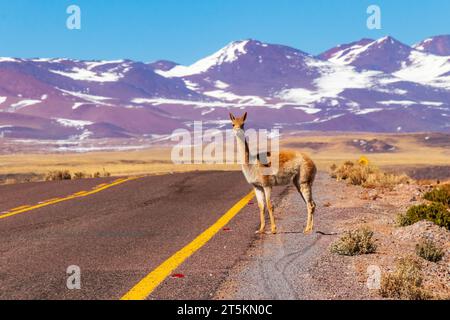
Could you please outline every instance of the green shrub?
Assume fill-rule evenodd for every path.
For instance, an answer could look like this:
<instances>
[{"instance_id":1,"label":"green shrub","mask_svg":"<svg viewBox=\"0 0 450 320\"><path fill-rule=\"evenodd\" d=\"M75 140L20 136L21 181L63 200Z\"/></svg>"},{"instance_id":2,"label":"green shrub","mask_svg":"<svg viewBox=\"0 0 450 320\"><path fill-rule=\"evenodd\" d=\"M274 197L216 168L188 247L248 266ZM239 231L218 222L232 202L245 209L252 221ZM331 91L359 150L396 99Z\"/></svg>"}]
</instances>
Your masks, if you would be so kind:
<instances>
[{"instance_id":1,"label":"green shrub","mask_svg":"<svg viewBox=\"0 0 450 320\"><path fill-rule=\"evenodd\" d=\"M376 251L376 245L372 239L373 235L372 231L365 229L358 229L360 230L351 231L347 232L337 241L331 246L331 251L340 255L352 256L373 253Z\"/></svg>"},{"instance_id":2,"label":"green shrub","mask_svg":"<svg viewBox=\"0 0 450 320\"><path fill-rule=\"evenodd\" d=\"M437 247L432 241L428 240L423 240L423 241L416 245L416 249L415 250L417 255L422 258L428 261L433 262L437 262L441 260L444 254L444 253L442 249Z\"/></svg>"},{"instance_id":3,"label":"green shrub","mask_svg":"<svg viewBox=\"0 0 450 320\"><path fill-rule=\"evenodd\" d=\"M400 226L408 226L422 220L427 220L447 229L450 229L450 213L444 205L440 203L433 203L429 205L424 204L413 206L409 208L405 215L400 215L398 218L398 222Z\"/></svg>"},{"instance_id":4,"label":"green shrub","mask_svg":"<svg viewBox=\"0 0 450 320\"><path fill-rule=\"evenodd\" d=\"M381 284L380 293L383 297L387 298L409 300L423 300L430 299L433 297L422 288L423 279L420 266L416 261L410 258L399 260L395 272L383 276Z\"/></svg>"},{"instance_id":5,"label":"green shrub","mask_svg":"<svg viewBox=\"0 0 450 320\"><path fill-rule=\"evenodd\" d=\"M450 207L450 185L444 185L439 187L435 187L432 191L426 192L423 198L432 202L440 203L448 207Z\"/></svg>"}]
</instances>

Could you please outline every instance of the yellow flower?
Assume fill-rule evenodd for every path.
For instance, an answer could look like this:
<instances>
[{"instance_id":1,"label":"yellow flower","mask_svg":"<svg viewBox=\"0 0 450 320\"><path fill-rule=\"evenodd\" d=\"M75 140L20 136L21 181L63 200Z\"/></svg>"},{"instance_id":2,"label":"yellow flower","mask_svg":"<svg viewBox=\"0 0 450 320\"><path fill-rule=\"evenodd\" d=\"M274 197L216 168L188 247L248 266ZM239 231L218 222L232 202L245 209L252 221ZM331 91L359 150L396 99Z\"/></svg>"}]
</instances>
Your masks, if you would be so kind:
<instances>
[{"instance_id":1,"label":"yellow flower","mask_svg":"<svg viewBox=\"0 0 450 320\"><path fill-rule=\"evenodd\" d=\"M359 165L363 166L367 166L369 165L369 161L366 157L362 156L358 161Z\"/></svg>"}]
</instances>

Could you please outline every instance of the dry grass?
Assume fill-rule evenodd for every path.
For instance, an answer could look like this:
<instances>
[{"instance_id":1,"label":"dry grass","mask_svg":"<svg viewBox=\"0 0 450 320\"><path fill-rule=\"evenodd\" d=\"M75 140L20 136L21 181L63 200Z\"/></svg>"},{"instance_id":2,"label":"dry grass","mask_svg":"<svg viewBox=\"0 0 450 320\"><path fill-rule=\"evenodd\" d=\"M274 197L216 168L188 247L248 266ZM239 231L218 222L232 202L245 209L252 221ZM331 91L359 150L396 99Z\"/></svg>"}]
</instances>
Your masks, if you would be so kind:
<instances>
[{"instance_id":1,"label":"dry grass","mask_svg":"<svg viewBox=\"0 0 450 320\"><path fill-rule=\"evenodd\" d=\"M368 188L391 188L399 184L410 183L411 179L404 174L400 175L384 172L377 167L367 164L364 162L355 163L351 161L345 161L342 165L338 166L335 165L331 166L331 176L339 181L342 180L348 181L351 185L359 185Z\"/></svg>"},{"instance_id":2,"label":"dry grass","mask_svg":"<svg viewBox=\"0 0 450 320\"><path fill-rule=\"evenodd\" d=\"M422 167L436 166L440 165L445 166L449 166L450 149L440 146L428 146L418 142L417 136L408 134L355 133L335 134L337 133L321 134L303 132L284 138L281 144L295 147L296 143L311 156L317 164L320 170L327 170L334 163L341 163L349 159L349 155L355 155L355 160L364 155L367 156L372 163L376 163L381 168L399 166L415 166ZM362 139L369 140L378 139L386 142L392 145L396 146L396 151L387 153L377 153L365 154L353 147L348 145L348 142L357 139ZM304 148L308 145L321 145L321 148Z\"/></svg>"},{"instance_id":3,"label":"dry grass","mask_svg":"<svg viewBox=\"0 0 450 320\"><path fill-rule=\"evenodd\" d=\"M56 170L52 171L49 171L45 177L45 181L54 181L67 180L71 180L72 178L72 174L67 170Z\"/></svg>"},{"instance_id":4,"label":"dry grass","mask_svg":"<svg viewBox=\"0 0 450 320\"><path fill-rule=\"evenodd\" d=\"M112 176L126 176L146 174L159 174L177 172L197 171L206 170L239 170L241 166L235 165L185 164L179 165L172 163L170 156L171 152L171 148L154 148L154 149L135 151L88 153L52 154L26 154L8 155L0 156L0 176L13 174L46 176L49 171L61 171L68 170L72 173L82 173L87 176L102 175L104 170Z\"/></svg>"},{"instance_id":5,"label":"dry grass","mask_svg":"<svg viewBox=\"0 0 450 320\"><path fill-rule=\"evenodd\" d=\"M417 243L415 250L417 255L422 258L428 261L433 262L437 262L441 260L444 255L444 251L440 248L435 245L432 241L428 240L422 240L418 245Z\"/></svg>"},{"instance_id":6,"label":"dry grass","mask_svg":"<svg viewBox=\"0 0 450 320\"><path fill-rule=\"evenodd\" d=\"M423 277L420 266L418 262L411 258L406 258L400 260L396 267L395 272L387 274L383 276L381 285L380 294L386 298L406 300L425 300L430 299L433 297L422 288Z\"/></svg>"},{"instance_id":7,"label":"dry grass","mask_svg":"<svg viewBox=\"0 0 450 320\"><path fill-rule=\"evenodd\" d=\"M424 194L424 199L425 199L432 202L440 203L448 207L450 207L450 184L446 184L444 185L436 186L434 189Z\"/></svg>"},{"instance_id":8,"label":"dry grass","mask_svg":"<svg viewBox=\"0 0 450 320\"><path fill-rule=\"evenodd\" d=\"M346 232L342 237L331 246L331 252L336 253L340 255L352 256L366 254L374 253L377 247L373 239L373 232L367 229L358 229L360 230L350 231Z\"/></svg>"},{"instance_id":9,"label":"dry grass","mask_svg":"<svg viewBox=\"0 0 450 320\"><path fill-rule=\"evenodd\" d=\"M50 171L61 170L68 170L73 173L78 172L83 172L88 175L92 175L99 171L99 168L103 168L114 176L122 176L146 174L161 174L173 172L180 172L206 170L240 170L238 165L209 165L204 164L190 165L174 165L171 160L171 147L165 146L155 146L151 148L133 151L94 152L88 153L54 153L40 152L38 146L30 151L17 151L13 153L0 155L0 177L12 174L30 175L34 174L44 176ZM375 163L381 168L388 166L418 166L447 165L450 151L442 147L431 147L418 144L416 137L409 135L387 134L353 133L340 134L306 133L301 132L293 134L286 134L281 143L281 147L287 147L300 150L309 154L315 162L320 170L326 170L334 163L343 162L349 158L349 154L355 155L355 160L364 154L348 144L348 140L359 139L377 139L385 141L397 147L397 152L371 154L367 156L371 162Z\"/></svg>"},{"instance_id":10,"label":"dry grass","mask_svg":"<svg viewBox=\"0 0 450 320\"><path fill-rule=\"evenodd\" d=\"M72 173L68 170L55 170L48 172L45 176L44 181L60 181L64 180L81 179L108 177L112 175L108 172L104 170L101 172L96 172L93 174L89 174L80 171Z\"/></svg>"}]
</instances>

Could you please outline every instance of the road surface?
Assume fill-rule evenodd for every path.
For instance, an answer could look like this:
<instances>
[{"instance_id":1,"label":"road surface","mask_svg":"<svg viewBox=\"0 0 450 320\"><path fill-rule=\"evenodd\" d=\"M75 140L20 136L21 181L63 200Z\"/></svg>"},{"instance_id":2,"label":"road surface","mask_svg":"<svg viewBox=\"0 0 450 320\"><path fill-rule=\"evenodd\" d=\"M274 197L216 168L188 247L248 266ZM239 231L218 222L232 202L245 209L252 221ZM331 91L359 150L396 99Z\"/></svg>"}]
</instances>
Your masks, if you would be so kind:
<instances>
[{"instance_id":1,"label":"road surface","mask_svg":"<svg viewBox=\"0 0 450 320\"><path fill-rule=\"evenodd\" d=\"M120 299L149 273L211 226L251 190L240 172L195 172L179 174L143 177L108 187L115 179L92 179L72 181L35 183L0 186L0 299ZM178 268L147 299L207 299L212 297L232 266L243 256L254 239L259 219L257 205L251 201L222 229L203 247L193 254ZM81 273L81 290L69 290L66 285L68 276L67 269L71 265L79 266Z\"/></svg>"}]
</instances>

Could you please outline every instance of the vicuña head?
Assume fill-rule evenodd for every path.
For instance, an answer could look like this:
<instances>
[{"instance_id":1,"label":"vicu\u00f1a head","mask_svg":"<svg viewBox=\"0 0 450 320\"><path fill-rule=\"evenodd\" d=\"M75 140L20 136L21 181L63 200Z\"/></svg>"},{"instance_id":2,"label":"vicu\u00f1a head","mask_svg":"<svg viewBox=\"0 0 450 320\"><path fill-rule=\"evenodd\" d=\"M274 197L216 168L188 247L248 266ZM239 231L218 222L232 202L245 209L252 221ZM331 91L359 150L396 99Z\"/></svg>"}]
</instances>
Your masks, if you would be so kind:
<instances>
[{"instance_id":1,"label":"vicu\u00f1a head","mask_svg":"<svg viewBox=\"0 0 450 320\"><path fill-rule=\"evenodd\" d=\"M268 210L271 224L271 229L272 233L276 233L276 227L271 199L271 191L274 186L286 185L293 183L307 206L308 215L307 222L304 232L308 233L312 232L314 223L314 214L316 206L312 196L312 187L317 170L313 161L305 154L294 151L280 151L277 155L279 158L277 162L279 167L276 174L270 175L266 174L266 165L259 162L255 163L248 162L250 149L244 133L244 129L247 118L247 111L243 116L237 117L230 113L230 117L235 135L238 147L241 153L245 155L245 160L242 166L243 173L249 184L251 184L254 188L260 211L260 217L261 225L257 233L264 233L265 227L265 206Z\"/></svg>"},{"instance_id":2,"label":"vicu\u00f1a head","mask_svg":"<svg viewBox=\"0 0 450 320\"><path fill-rule=\"evenodd\" d=\"M247 113L246 111L242 117L235 117L231 112L230 114L230 118L232 123L233 129L234 134L242 133L245 129L245 122L247 118Z\"/></svg>"}]
</instances>

